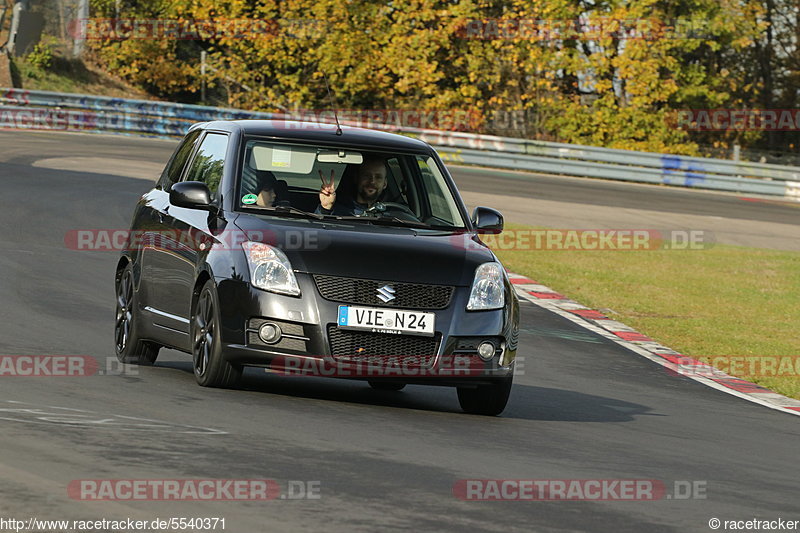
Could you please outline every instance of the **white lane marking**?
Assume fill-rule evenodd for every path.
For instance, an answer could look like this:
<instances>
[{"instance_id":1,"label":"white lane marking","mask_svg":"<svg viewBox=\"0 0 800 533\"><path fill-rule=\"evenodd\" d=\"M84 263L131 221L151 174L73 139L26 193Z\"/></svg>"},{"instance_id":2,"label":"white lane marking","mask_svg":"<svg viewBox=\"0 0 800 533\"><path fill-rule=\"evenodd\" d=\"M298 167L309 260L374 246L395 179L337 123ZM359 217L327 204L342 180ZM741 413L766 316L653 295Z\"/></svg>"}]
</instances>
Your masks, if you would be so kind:
<instances>
[{"instance_id":1,"label":"white lane marking","mask_svg":"<svg viewBox=\"0 0 800 533\"><path fill-rule=\"evenodd\" d=\"M123 431L167 431L171 433L221 435L228 432L212 428L181 424L145 418L96 412L87 410L53 406L45 406L10 400L6 400L5 404L13 404L13 407L0 407L0 420L40 424L52 424L113 429Z\"/></svg>"},{"instance_id":2,"label":"white lane marking","mask_svg":"<svg viewBox=\"0 0 800 533\"><path fill-rule=\"evenodd\" d=\"M565 318L576 324L597 334L611 341L676 373L680 370L677 365L655 354L646 348L650 347L659 349L659 353L678 354L678 353L657 343L651 342L637 342L625 341L611 331L602 328L577 315L561 308L561 303L574 301L569 300L559 301L537 298L527 293L534 286L538 287L542 285L528 285L516 284L515 287L519 296L525 300ZM785 413L800 416L800 412L788 407L800 407L800 400L793 399L773 392L753 393L746 393L732 389L704 376L693 373L681 373L686 377L707 386L754 403ZM621 326L626 329L617 329L614 331L636 331L621 323L610 320L596 320L600 323L612 323L616 326ZM528 279L519 275L509 273L509 277L513 279ZM718 377L725 376L721 371L716 370ZM665 351L660 350L665 347Z\"/></svg>"}]
</instances>

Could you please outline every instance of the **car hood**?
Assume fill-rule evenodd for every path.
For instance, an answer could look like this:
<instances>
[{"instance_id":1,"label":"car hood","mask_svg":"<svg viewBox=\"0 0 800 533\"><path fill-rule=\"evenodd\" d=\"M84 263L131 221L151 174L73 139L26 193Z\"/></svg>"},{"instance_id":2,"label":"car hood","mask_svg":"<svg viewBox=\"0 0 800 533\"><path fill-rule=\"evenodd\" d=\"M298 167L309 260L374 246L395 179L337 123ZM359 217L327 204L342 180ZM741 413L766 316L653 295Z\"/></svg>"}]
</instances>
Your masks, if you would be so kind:
<instances>
[{"instance_id":1,"label":"car hood","mask_svg":"<svg viewBox=\"0 0 800 533\"><path fill-rule=\"evenodd\" d=\"M495 260L494 253L472 234L424 231L399 227L376 226L363 222L329 222L239 214L233 222L252 240L276 245L283 250L296 272L403 282L464 286L471 286L477 265Z\"/></svg>"}]
</instances>

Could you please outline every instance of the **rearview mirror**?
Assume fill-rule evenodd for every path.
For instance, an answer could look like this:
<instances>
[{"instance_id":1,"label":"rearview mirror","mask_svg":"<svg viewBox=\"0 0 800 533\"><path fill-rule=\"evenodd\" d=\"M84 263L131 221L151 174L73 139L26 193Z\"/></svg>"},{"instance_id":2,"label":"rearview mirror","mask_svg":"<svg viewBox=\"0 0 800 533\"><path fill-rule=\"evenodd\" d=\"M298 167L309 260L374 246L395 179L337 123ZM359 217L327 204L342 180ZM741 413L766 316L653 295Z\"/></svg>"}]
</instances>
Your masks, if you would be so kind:
<instances>
[{"instance_id":1,"label":"rearview mirror","mask_svg":"<svg viewBox=\"0 0 800 533\"><path fill-rule=\"evenodd\" d=\"M195 209L204 209L209 210L212 208L211 203L211 193L206 184L198 181L186 181L173 184L170 190L169 200L171 204L180 207Z\"/></svg>"},{"instance_id":2,"label":"rearview mirror","mask_svg":"<svg viewBox=\"0 0 800 533\"><path fill-rule=\"evenodd\" d=\"M479 233L488 234L498 234L503 231L504 219L500 212L491 208L478 206L475 209L472 216L472 221L475 228Z\"/></svg>"},{"instance_id":3,"label":"rearview mirror","mask_svg":"<svg viewBox=\"0 0 800 533\"><path fill-rule=\"evenodd\" d=\"M352 152L327 150L325 151L321 151L317 156L317 161L324 163L334 163L357 164L361 164L363 161L363 155L358 152Z\"/></svg>"}]
</instances>

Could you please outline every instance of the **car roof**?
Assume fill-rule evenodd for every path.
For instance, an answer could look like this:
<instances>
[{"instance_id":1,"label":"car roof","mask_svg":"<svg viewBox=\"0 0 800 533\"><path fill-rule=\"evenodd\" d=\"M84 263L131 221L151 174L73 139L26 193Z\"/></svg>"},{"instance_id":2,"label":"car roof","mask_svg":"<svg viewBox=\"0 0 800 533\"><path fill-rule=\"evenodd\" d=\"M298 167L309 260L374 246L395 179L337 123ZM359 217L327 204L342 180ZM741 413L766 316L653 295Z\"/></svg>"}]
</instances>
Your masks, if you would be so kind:
<instances>
[{"instance_id":1,"label":"car roof","mask_svg":"<svg viewBox=\"0 0 800 533\"><path fill-rule=\"evenodd\" d=\"M342 134L336 136L336 125L326 123L294 121L279 119L273 120L243 120L206 122L193 125L190 131L199 128L210 130L219 130L231 132L240 131L246 135L260 136L278 139L308 141L333 144L408 150L429 152L433 149L426 143L420 140L405 136L376 130L346 126L341 126Z\"/></svg>"}]
</instances>

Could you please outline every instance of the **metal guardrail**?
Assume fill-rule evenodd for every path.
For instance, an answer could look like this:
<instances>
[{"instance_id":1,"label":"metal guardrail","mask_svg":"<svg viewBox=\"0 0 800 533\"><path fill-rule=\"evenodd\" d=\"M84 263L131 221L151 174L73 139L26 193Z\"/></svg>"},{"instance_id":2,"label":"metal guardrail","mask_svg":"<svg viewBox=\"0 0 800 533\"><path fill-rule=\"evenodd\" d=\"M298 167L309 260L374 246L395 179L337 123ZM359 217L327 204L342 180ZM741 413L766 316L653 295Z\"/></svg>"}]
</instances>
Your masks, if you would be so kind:
<instances>
[{"instance_id":1,"label":"metal guardrail","mask_svg":"<svg viewBox=\"0 0 800 533\"><path fill-rule=\"evenodd\" d=\"M390 124L370 126L416 137L433 145L446 161L450 162L564 175L660 184L775 196L800 201L800 167L756 163L623 150L457 132L449 132L402 127ZM290 115L193 105L51 92L0 88L0 128L21 128L116 133L170 137L182 136L192 123L202 121L247 119L292 120ZM358 125L344 119L343 124Z\"/></svg>"}]
</instances>

